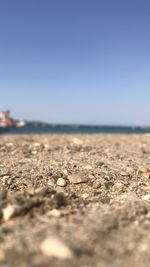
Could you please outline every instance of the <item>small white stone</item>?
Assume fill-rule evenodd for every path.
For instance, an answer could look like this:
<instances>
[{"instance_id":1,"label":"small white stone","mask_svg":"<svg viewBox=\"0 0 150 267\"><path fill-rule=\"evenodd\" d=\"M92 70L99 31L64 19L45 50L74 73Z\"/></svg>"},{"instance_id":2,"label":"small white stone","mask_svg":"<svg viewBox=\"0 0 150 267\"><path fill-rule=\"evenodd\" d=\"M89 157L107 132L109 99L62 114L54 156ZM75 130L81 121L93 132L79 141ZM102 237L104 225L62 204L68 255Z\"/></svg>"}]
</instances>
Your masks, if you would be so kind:
<instances>
[{"instance_id":1,"label":"small white stone","mask_svg":"<svg viewBox=\"0 0 150 267\"><path fill-rule=\"evenodd\" d=\"M62 187L66 186L66 184L67 184L65 179L61 178L60 177L57 181L57 183L55 183L59 186L63 186Z\"/></svg>"},{"instance_id":2,"label":"small white stone","mask_svg":"<svg viewBox=\"0 0 150 267\"><path fill-rule=\"evenodd\" d=\"M2 210L3 214L3 220L6 221L10 219L14 213L16 208L16 206L14 205L8 205L7 207Z\"/></svg>"},{"instance_id":3,"label":"small white stone","mask_svg":"<svg viewBox=\"0 0 150 267\"><path fill-rule=\"evenodd\" d=\"M50 257L55 257L61 259L71 259L73 257L73 253L70 248L69 248L65 242L56 237L55 237L52 236L47 238L41 243L40 248L43 254Z\"/></svg>"},{"instance_id":4,"label":"small white stone","mask_svg":"<svg viewBox=\"0 0 150 267\"><path fill-rule=\"evenodd\" d=\"M142 200L150 200L150 194L146 194L148 195L144 195L140 198L142 198Z\"/></svg>"},{"instance_id":5,"label":"small white stone","mask_svg":"<svg viewBox=\"0 0 150 267\"><path fill-rule=\"evenodd\" d=\"M50 211L49 210L47 214L48 216L59 217L61 216L61 211L57 209L54 209Z\"/></svg>"}]
</instances>

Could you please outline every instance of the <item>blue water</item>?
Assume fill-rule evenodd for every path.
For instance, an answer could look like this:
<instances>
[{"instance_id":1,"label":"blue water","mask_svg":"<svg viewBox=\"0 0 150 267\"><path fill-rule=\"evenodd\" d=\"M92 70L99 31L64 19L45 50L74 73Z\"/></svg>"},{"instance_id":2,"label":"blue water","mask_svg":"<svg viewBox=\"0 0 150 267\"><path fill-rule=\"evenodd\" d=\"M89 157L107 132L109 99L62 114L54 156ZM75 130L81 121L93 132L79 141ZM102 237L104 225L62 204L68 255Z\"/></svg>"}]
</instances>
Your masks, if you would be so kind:
<instances>
[{"instance_id":1,"label":"blue water","mask_svg":"<svg viewBox=\"0 0 150 267\"><path fill-rule=\"evenodd\" d=\"M150 133L150 126L149 128L139 127L129 127L123 126L125 127L119 126L85 126L81 125L77 126L65 125L51 125L36 123L32 124L29 124L22 128L18 128L10 129L8 132L8 133L13 134L44 134L58 133L56 134L63 133L67 133L71 134L72 133L85 133L89 134L100 133L120 133L135 134Z\"/></svg>"}]
</instances>

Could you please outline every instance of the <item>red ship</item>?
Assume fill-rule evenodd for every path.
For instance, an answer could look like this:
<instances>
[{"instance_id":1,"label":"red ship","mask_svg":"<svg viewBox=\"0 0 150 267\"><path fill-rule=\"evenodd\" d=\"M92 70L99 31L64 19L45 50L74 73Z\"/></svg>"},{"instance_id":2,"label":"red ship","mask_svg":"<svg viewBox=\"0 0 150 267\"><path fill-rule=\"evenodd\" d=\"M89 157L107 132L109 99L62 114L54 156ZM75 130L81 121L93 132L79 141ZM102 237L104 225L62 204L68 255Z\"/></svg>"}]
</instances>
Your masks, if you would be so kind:
<instances>
[{"instance_id":1,"label":"red ship","mask_svg":"<svg viewBox=\"0 0 150 267\"><path fill-rule=\"evenodd\" d=\"M10 111L8 110L6 111L1 111L0 114L0 133L3 132L4 132L12 128L16 127L19 128L17 127L22 127L26 126L26 122L23 120L14 120L14 119L10 117Z\"/></svg>"}]
</instances>

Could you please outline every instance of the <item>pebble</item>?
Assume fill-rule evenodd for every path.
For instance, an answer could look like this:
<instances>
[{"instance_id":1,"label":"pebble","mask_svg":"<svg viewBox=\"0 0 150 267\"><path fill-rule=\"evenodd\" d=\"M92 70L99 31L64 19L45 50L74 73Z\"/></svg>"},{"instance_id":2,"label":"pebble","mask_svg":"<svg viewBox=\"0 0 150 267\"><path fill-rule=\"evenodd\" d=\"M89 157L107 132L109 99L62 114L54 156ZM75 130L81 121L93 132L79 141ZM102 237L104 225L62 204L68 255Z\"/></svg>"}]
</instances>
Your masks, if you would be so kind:
<instances>
[{"instance_id":1,"label":"pebble","mask_svg":"<svg viewBox=\"0 0 150 267\"><path fill-rule=\"evenodd\" d=\"M81 174L71 174L73 175L69 175L68 178L70 182L70 183L74 184L87 183L89 179Z\"/></svg>"},{"instance_id":2,"label":"pebble","mask_svg":"<svg viewBox=\"0 0 150 267\"><path fill-rule=\"evenodd\" d=\"M2 210L3 216L3 220L6 221L10 219L14 214L16 209L16 206L14 205L8 205L7 207Z\"/></svg>"},{"instance_id":3,"label":"pebble","mask_svg":"<svg viewBox=\"0 0 150 267\"><path fill-rule=\"evenodd\" d=\"M95 176L93 174L89 174L91 175L88 175L89 179L92 179L90 180L95 179Z\"/></svg>"},{"instance_id":4,"label":"pebble","mask_svg":"<svg viewBox=\"0 0 150 267\"><path fill-rule=\"evenodd\" d=\"M55 185L55 184L52 179L49 179L47 183L49 186L54 187Z\"/></svg>"},{"instance_id":5,"label":"pebble","mask_svg":"<svg viewBox=\"0 0 150 267\"><path fill-rule=\"evenodd\" d=\"M121 172L120 175L123 176L129 176L129 174L125 172Z\"/></svg>"},{"instance_id":6,"label":"pebble","mask_svg":"<svg viewBox=\"0 0 150 267\"><path fill-rule=\"evenodd\" d=\"M66 176L68 175L68 171L69 170L65 169L61 171L63 172L62 173Z\"/></svg>"},{"instance_id":7,"label":"pebble","mask_svg":"<svg viewBox=\"0 0 150 267\"><path fill-rule=\"evenodd\" d=\"M141 196L142 200L150 200L150 194L145 194L147 195L142 195L142 198Z\"/></svg>"},{"instance_id":8,"label":"pebble","mask_svg":"<svg viewBox=\"0 0 150 267\"><path fill-rule=\"evenodd\" d=\"M8 175L4 175L3 178L5 180L9 179L11 177Z\"/></svg>"},{"instance_id":9,"label":"pebble","mask_svg":"<svg viewBox=\"0 0 150 267\"><path fill-rule=\"evenodd\" d=\"M105 184L105 188L109 190L110 189L111 189L114 184L112 181L106 181Z\"/></svg>"},{"instance_id":10,"label":"pebble","mask_svg":"<svg viewBox=\"0 0 150 267\"><path fill-rule=\"evenodd\" d=\"M143 173L141 174L143 178L148 179L150 178L150 172L146 172L148 173Z\"/></svg>"},{"instance_id":11,"label":"pebble","mask_svg":"<svg viewBox=\"0 0 150 267\"><path fill-rule=\"evenodd\" d=\"M127 173L131 174L135 172L136 170L134 168L128 167L126 169Z\"/></svg>"},{"instance_id":12,"label":"pebble","mask_svg":"<svg viewBox=\"0 0 150 267\"><path fill-rule=\"evenodd\" d=\"M142 167L137 170L137 175L141 174L142 173L146 173L150 172L150 168L144 167Z\"/></svg>"},{"instance_id":13,"label":"pebble","mask_svg":"<svg viewBox=\"0 0 150 267\"><path fill-rule=\"evenodd\" d=\"M96 181L96 182L93 183L93 188L96 189L100 188L101 187L101 183Z\"/></svg>"},{"instance_id":14,"label":"pebble","mask_svg":"<svg viewBox=\"0 0 150 267\"><path fill-rule=\"evenodd\" d=\"M61 216L61 211L57 209L53 209L53 210L47 212L47 214L48 216L59 217Z\"/></svg>"},{"instance_id":15,"label":"pebble","mask_svg":"<svg viewBox=\"0 0 150 267\"><path fill-rule=\"evenodd\" d=\"M91 165L86 165L82 167L84 170L92 170L93 169Z\"/></svg>"},{"instance_id":16,"label":"pebble","mask_svg":"<svg viewBox=\"0 0 150 267\"><path fill-rule=\"evenodd\" d=\"M97 161L96 164L97 167L102 167L104 164L104 162L102 161Z\"/></svg>"},{"instance_id":17,"label":"pebble","mask_svg":"<svg viewBox=\"0 0 150 267\"><path fill-rule=\"evenodd\" d=\"M54 236L52 236L47 238L41 243L40 248L43 254L50 257L53 257L65 260L66 259L71 259L73 257L73 253L72 251L66 243L60 239Z\"/></svg>"},{"instance_id":18,"label":"pebble","mask_svg":"<svg viewBox=\"0 0 150 267\"><path fill-rule=\"evenodd\" d=\"M65 179L61 178L59 178L56 183L57 185L63 187L67 185L65 184L67 184Z\"/></svg>"},{"instance_id":19,"label":"pebble","mask_svg":"<svg viewBox=\"0 0 150 267\"><path fill-rule=\"evenodd\" d=\"M51 193L49 192L54 193L54 190L52 189L48 186L43 186L45 187L40 187L35 190L35 193L40 196L43 197L48 193Z\"/></svg>"}]
</instances>

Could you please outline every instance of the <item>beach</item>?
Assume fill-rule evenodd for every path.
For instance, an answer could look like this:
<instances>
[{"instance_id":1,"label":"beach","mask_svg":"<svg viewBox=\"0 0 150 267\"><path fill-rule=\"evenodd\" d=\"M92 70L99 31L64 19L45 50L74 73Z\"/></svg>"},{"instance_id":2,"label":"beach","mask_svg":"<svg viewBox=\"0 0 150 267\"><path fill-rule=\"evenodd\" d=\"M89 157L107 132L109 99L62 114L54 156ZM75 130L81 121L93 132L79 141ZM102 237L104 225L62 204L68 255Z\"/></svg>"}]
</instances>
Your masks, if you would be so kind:
<instances>
[{"instance_id":1,"label":"beach","mask_svg":"<svg viewBox=\"0 0 150 267\"><path fill-rule=\"evenodd\" d=\"M31 267L68 266L73 267L77 266L88 267L118 267L127 266L148 267L150 260L149 248L150 244L150 135L126 134L76 134L9 135L0 135L0 266L11 267Z\"/></svg>"}]
</instances>

